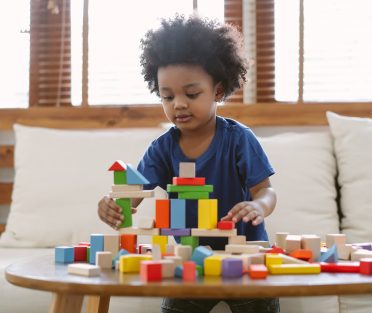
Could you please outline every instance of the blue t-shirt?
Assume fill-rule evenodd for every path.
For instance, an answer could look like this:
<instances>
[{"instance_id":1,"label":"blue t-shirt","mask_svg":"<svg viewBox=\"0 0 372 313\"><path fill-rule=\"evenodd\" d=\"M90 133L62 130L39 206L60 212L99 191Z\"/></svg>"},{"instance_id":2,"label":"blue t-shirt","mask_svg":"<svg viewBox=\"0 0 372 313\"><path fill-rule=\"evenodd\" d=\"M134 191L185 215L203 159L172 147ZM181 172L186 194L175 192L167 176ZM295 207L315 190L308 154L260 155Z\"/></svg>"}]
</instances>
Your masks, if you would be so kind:
<instances>
[{"instance_id":1,"label":"blue t-shirt","mask_svg":"<svg viewBox=\"0 0 372 313\"><path fill-rule=\"evenodd\" d=\"M216 133L208 149L197 159L190 159L184 155L179 145L179 130L175 127L171 128L157 139L152 142L139 164L137 169L152 183L144 188L151 189L159 186L166 190L166 185L172 183L172 177L179 177L179 162L196 162L196 177L206 177L206 184L214 185L214 190L210 195L210 199L218 199L218 218L225 216L230 209L239 202L252 200L249 189L275 173L260 144L251 129L234 120L216 116ZM268 240L264 223L254 226L250 222L246 223L239 221L236 226L239 235L246 235L247 240ZM197 221L197 211L189 209L187 219ZM208 239L207 243L213 245Z\"/></svg>"}]
</instances>

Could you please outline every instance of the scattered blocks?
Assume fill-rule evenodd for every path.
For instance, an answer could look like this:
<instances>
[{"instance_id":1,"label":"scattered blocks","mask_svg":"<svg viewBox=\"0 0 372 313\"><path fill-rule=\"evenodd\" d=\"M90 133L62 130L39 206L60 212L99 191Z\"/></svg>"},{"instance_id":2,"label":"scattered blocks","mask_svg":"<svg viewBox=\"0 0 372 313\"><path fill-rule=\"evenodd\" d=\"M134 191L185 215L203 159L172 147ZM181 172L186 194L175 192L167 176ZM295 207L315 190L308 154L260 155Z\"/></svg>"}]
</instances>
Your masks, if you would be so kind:
<instances>
[{"instance_id":1,"label":"scattered blocks","mask_svg":"<svg viewBox=\"0 0 372 313\"><path fill-rule=\"evenodd\" d=\"M196 263L192 261L185 261L184 260L182 268L183 267L182 275L183 281L196 281L197 272L196 271Z\"/></svg>"},{"instance_id":2,"label":"scattered blocks","mask_svg":"<svg viewBox=\"0 0 372 313\"><path fill-rule=\"evenodd\" d=\"M190 259L192 255L192 247L187 245L177 245L175 248L175 255L181 257L183 261L185 261L190 260Z\"/></svg>"},{"instance_id":3,"label":"scattered blocks","mask_svg":"<svg viewBox=\"0 0 372 313\"><path fill-rule=\"evenodd\" d=\"M275 254L267 253L265 257L265 263L266 267L270 268L270 266L275 265L279 265L283 263L283 261L280 255L279 254Z\"/></svg>"},{"instance_id":4,"label":"scattered blocks","mask_svg":"<svg viewBox=\"0 0 372 313\"><path fill-rule=\"evenodd\" d=\"M117 234L105 234L104 237L104 251L110 251L114 257L118 252L119 250L119 235Z\"/></svg>"},{"instance_id":5,"label":"scattered blocks","mask_svg":"<svg viewBox=\"0 0 372 313\"><path fill-rule=\"evenodd\" d=\"M140 264L140 277L141 281L147 282L156 281L161 281L162 279L162 265L160 262L156 261L142 261Z\"/></svg>"},{"instance_id":6,"label":"scattered blocks","mask_svg":"<svg viewBox=\"0 0 372 313\"><path fill-rule=\"evenodd\" d=\"M127 273L139 273L140 271L140 267L141 261L152 260L152 256L150 255L143 255L127 254L129 255L124 255L120 257L119 262L119 268L120 272Z\"/></svg>"},{"instance_id":7,"label":"scattered blocks","mask_svg":"<svg viewBox=\"0 0 372 313\"><path fill-rule=\"evenodd\" d=\"M241 277L243 274L243 261L242 259L232 258L226 258L222 260L222 277L227 278L234 278Z\"/></svg>"},{"instance_id":8,"label":"scattered blocks","mask_svg":"<svg viewBox=\"0 0 372 313\"><path fill-rule=\"evenodd\" d=\"M74 249L73 253L74 257L74 262L86 262L87 260L87 246L85 245L76 245L75 247L74 245Z\"/></svg>"},{"instance_id":9,"label":"scattered blocks","mask_svg":"<svg viewBox=\"0 0 372 313\"><path fill-rule=\"evenodd\" d=\"M180 241L182 245L187 245L192 247L192 251L193 250L198 246L199 246L199 239L198 237L190 236L182 236Z\"/></svg>"},{"instance_id":10,"label":"scattered blocks","mask_svg":"<svg viewBox=\"0 0 372 313\"><path fill-rule=\"evenodd\" d=\"M103 269L111 269L112 267L112 260L113 256L112 252L108 251L101 251L96 253L96 265Z\"/></svg>"},{"instance_id":11,"label":"scattered blocks","mask_svg":"<svg viewBox=\"0 0 372 313\"><path fill-rule=\"evenodd\" d=\"M312 257L310 260L310 261L314 261L319 259L320 255L321 240L319 236L315 235L302 235L301 238L301 248L306 249L308 249L312 251Z\"/></svg>"},{"instance_id":12,"label":"scattered blocks","mask_svg":"<svg viewBox=\"0 0 372 313\"><path fill-rule=\"evenodd\" d=\"M346 235L344 234L327 234L326 237L326 247L331 248L335 243L337 247L340 245L345 245L346 243Z\"/></svg>"},{"instance_id":13,"label":"scattered blocks","mask_svg":"<svg viewBox=\"0 0 372 313\"><path fill-rule=\"evenodd\" d=\"M67 270L69 274L84 276L92 277L93 276L99 276L100 274L100 268L99 266L83 263L76 263L72 264L69 264Z\"/></svg>"},{"instance_id":14,"label":"scattered blocks","mask_svg":"<svg viewBox=\"0 0 372 313\"><path fill-rule=\"evenodd\" d=\"M364 275L372 275L372 258L364 258L360 259L360 273Z\"/></svg>"},{"instance_id":15,"label":"scattered blocks","mask_svg":"<svg viewBox=\"0 0 372 313\"><path fill-rule=\"evenodd\" d=\"M295 250L301 249L301 236L297 235L287 235L286 239L285 240L285 250L287 254L288 254L294 251Z\"/></svg>"},{"instance_id":16,"label":"scattered blocks","mask_svg":"<svg viewBox=\"0 0 372 313\"><path fill-rule=\"evenodd\" d=\"M331 248L327 249L329 250L320 255L320 257L318 260L318 262L335 263L339 260L338 259L337 246L334 244Z\"/></svg>"},{"instance_id":17,"label":"scattered blocks","mask_svg":"<svg viewBox=\"0 0 372 313\"><path fill-rule=\"evenodd\" d=\"M268 274L268 270L266 266L262 264L251 264L249 268L249 275L251 279L264 279L266 278Z\"/></svg>"},{"instance_id":18,"label":"scattered blocks","mask_svg":"<svg viewBox=\"0 0 372 313\"><path fill-rule=\"evenodd\" d=\"M205 258L204 261L204 275L207 276L221 276L222 270L222 261L225 257L226 256L216 255L212 255L210 256Z\"/></svg>"},{"instance_id":19,"label":"scattered blocks","mask_svg":"<svg viewBox=\"0 0 372 313\"><path fill-rule=\"evenodd\" d=\"M90 239L90 244L91 242L90 249L90 264L96 264L96 258L95 260L96 254L96 252L103 251L104 251L104 235L102 234L91 234Z\"/></svg>"},{"instance_id":20,"label":"scattered blocks","mask_svg":"<svg viewBox=\"0 0 372 313\"><path fill-rule=\"evenodd\" d=\"M321 268L319 264L313 264L310 263L306 264L274 264L268 267L270 274L301 274L318 274L321 272Z\"/></svg>"},{"instance_id":21,"label":"scattered blocks","mask_svg":"<svg viewBox=\"0 0 372 313\"><path fill-rule=\"evenodd\" d=\"M130 253L136 253L137 239L137 235L133 234L121 234L120 237L120 248L123 249L124 249Z\"/></svg>"},{"instance_id":22,"label":"scattered blocks","mask_svg":"<svg viewBox=\"0 0 372 313\"><path fill-rule=\"evenodd\" d=\"M156 244L160 246L160 250L162 254L165 254L166 252L166 246L168 242L168 238L167 236L157 235L152 237L152 244L155 245L157 245Z\"/></svg>"},{"instance_id":23,"label":"scattered blocks","mask_svg":"<svg viewBox=\"0 0 372 313\"><path fill-rule=\"evenodd\" d=\"M322 273L323 272L343 273L359 273L360 271L360 266L359 262L345 263L322 263L324 262L320 263Z\"/></svg>"},{"instance_id":24,"label":"scattered blocks","mask_svg":"<svg viewBox=\"0 0 372 313\"><path fill-rule=\"evenodd\" d=\"M277 232L276 234L276 238L275 245L283 249L285 249L286 245L286 239L289 234L288 232Z\"/></svg>"},{"instance_id":25,"label":"scattered blocks","mask_svg":"<svg viewBox=\"0 0 372 313\"><path fill-rule=\"evenodd\" d=\"M300 250L295 250L290 253L289 252L289 256L302 260L308 261L309 260L312 258L312 251L307 249L298 249Z\"/></svg>"},{"instance_id":26,"label":"scattered blocks","mask_svg":"<svg viewBox=\"0 0 372 313\"><path fill-rule=\"evenodd\" d=\"M246 244L246 236L244 235L240 235L238 236L232 236L228 238L228 244Z\"/></svg>"},{"instance_id":27,"label":"scattered blocks","mask_svg":"<svg viewBox=\"0 0 372 313\"><path fill-rule=\"evenodd\" d=\"M200 246L193 250L191 260L193 261L197 264L203 267L204 265L204 259L208 257L213 255L213 251L210 250L205 247L201 246Z\"/></svg>"},{"instance_id":28,"label":"scattered blocks","mask_svg":"<svg viewBox=\"0 0 372 313\"><path fill-rule=\"evenodd\" d=\"M229 244L225 246L225 250L227 253L234 254L244 254L242 253L250 254L254 254L259 252L259 246L255 245L243 245L233 244Z\"/></svg>"},{"instance_id":29,"label":"scattered blocks","mask_svg":"<svg viewBox=\"0 0 372 313\"><path fill-rule=\"evenodd\" d=\"M73 263L74 261L74 249L73 247L63 246L59 246L55 248L55 262L58 263Z\"/></svg>"}]
</instances>

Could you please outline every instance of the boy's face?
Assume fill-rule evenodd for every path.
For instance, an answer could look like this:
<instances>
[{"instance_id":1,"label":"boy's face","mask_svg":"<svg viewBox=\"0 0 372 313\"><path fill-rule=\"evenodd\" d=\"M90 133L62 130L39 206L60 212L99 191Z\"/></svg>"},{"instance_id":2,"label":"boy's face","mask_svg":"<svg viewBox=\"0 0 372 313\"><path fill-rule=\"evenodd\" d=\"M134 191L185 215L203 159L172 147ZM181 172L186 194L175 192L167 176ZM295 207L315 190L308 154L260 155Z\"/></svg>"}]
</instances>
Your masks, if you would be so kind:
<instances>
[{"instance_id":1,"label":"boy's face","mask_svg":"<svg viewBox=\"0 0 372 313\"><path fill-rule=\"evenodd\" d=\"M202 67L195 65L170 65L158 69L158 79L159 91L165 113L168 119L178 127L182 131L195 131L200 130L211 122L214 123L216 114L216 101L219 101L222 95L217 95L217 90L220 90L220 84L215 85L212 78Z\"/></svg>"}]
</instances>

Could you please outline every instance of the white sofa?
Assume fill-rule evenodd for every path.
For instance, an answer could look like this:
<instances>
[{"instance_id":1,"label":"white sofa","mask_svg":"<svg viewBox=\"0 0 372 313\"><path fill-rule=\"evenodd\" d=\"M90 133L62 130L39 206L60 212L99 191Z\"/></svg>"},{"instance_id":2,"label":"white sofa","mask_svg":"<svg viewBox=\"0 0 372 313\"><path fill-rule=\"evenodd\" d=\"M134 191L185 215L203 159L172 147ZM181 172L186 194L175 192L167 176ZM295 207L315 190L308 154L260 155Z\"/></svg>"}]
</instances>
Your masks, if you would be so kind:
<instances>
[{"instance_id":1,"label":"white sofa","mask_svg":"<svg viewBox=\"0 0 372 313\"><path fill-rule=\"evenodd\" d=\"M109 191L112 183L112 174L106 170L114 160L121 159L126 162L136 164L149 143L163 132L162 128L120 130L116 131L76 131L35 128L16 125L15 130L16 141L15 156L15 177L11 207L6 230L0 238L0 312L47 312L51 298L49 293L20 288L6 282L3 273L7 265L32 255L53 254L53 247L62 244L72 244L89 239L90 234L96 232L113 232L97 219L96 208L98 199ZM277 172L272 178L272 183L278 194L278 204L274 213L265 220L272 244L276 231L285 231L295 234L315 233L324 238L327 233L346 232L349 242L372 242L372 192L372 168L370 164L372 153L372 120L344 117L329 113L330 128L320 132L288 133L259 138ZM362 313L370 312L372 296L326 296L313 297L281 298L281 312L305 313L309 312ZM124 307L130 312L159 312L160 298L119 298L115 297L111 299L110 312L121 312ZM141 215L154 215L153 199L149 199L142 204L134 218L134 224ZM229 312L228 308L222 303L212 312ZM147 238L139 238L145 242Z\"/></svg>"}]
</instances>

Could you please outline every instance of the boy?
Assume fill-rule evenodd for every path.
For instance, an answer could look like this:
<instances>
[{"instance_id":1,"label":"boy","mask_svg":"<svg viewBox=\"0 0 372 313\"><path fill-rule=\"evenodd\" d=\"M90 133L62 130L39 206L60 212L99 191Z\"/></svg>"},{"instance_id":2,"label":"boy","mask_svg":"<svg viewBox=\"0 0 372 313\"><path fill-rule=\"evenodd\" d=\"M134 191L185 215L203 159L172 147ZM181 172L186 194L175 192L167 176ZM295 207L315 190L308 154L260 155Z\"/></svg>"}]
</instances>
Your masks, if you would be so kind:
<instances>
[{"instance_id":1,"label":"boy","mask_svg":"<svg viewBox=\"0 0 372 313\"><path fill-rule=\"evenodd\" d=\"M221 220L230 220L235 221L238 234L245 235L248 240L268 240L264 225L264 218L273 212L276 202L276 194L271 186L269 178L274 172L263 150L252 131L247 127L233 120L216 116L217 103L223 100L239 88L244 81L247 67L239 34L233 27L193 17L187 19L182 16L177 16L171 20L163 20L160 28L154 31L149 31L141 42L142 48L141 62L144 78L152 92L156 92L161 99L163 108L168 120L175 125L152 143L137 167L152 184L147 186L150 190L156 186L166 187L178 173L179 162L195 162L197 177L203 177L215 187L211 197L218 199L218 215ZM162 307L162 312L209 312L219 300L186 300L165 298ZM245 299L243 300L226 300L232 312L279 312L278 299ZM122 222L120 209L111 198L104 197L99 203L98 214L103 221L115 228ZM214 248L221 249L221 241L200 240L201 245L209 244ZM135 208L139 203L140 199L133 202Z\"/></svg>"}]
</instances>

